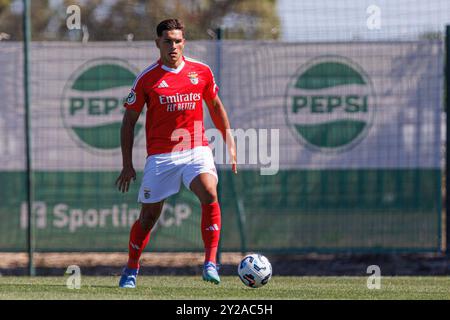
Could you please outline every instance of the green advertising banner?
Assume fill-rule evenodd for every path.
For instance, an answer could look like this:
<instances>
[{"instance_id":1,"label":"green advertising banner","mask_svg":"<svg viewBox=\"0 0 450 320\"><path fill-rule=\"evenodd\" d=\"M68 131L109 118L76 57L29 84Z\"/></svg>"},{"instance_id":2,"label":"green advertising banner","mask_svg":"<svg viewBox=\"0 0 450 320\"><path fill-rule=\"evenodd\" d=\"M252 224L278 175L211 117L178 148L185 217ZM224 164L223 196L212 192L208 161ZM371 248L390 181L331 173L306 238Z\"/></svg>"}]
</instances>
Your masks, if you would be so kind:
<instances>
[{"instance_id":1,"label":"green advertising banner","mask_svg":"<svg viewBox=\"0 0 450 320\"><path fill-rule=\"evenodd\" d=\"M438 251L441 244L441 194L443 58L443 48L440 42L286 44L281 43L225 41L222 46L222 62L218 64L215 42L193 40L186 48L186 55L207 63L221 80L220 95L226 107L238 148L238 176L230 173L223 144L205 108L205 124L220 176L221 203L223 224L221 244L224 251L254 250L280 252L333 252ZM158 51L147 43L135 42L131 45L113 42L81 44L52 42L31 44L31 120L32 170L37 251L127 251L130 228L139 215L138 190L146 158L145 137L145 114L141 115L135 130L134 163L138 176L128 193L122 194L113 185L121 169L120 128L124 110L121 106L140 71L158 59ZM0 251L22 251L26 249L27 210L25 192L25 174L21 48L13 43L0 43L0 51L9 62L0 66L1 115L0 124ZM161 217L153 230L148 251L201 251L203 246L200 229L201 208L195 196L182 185L180 193L166 200Z\"/></svg>"}]
</instances>

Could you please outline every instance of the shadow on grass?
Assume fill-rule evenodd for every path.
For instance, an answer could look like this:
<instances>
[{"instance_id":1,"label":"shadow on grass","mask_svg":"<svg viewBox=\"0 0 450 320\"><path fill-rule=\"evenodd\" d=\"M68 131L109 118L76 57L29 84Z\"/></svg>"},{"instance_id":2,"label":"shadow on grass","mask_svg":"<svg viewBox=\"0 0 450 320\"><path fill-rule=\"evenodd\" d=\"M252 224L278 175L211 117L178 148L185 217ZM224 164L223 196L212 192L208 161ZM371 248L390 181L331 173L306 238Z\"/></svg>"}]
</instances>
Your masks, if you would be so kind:
<instances>
[{"instance_id":1,"label":"shadow on grass","mask_svg":"<svg viewBox=\"0 0 450 320\"><path fill-rule=\"evenodd\" d=\"M378 265L384 276L402 276L425 275L429 276L450 275L450 257L434 254L322 254L280 254L272 255L266 254L272 265L273 275L284 276L367 276L367 267L371 265ZM190 265L177 267L157 266L148 266L142 265L139 275L158 276L200 276L202 271L201 265ZM123 267L101 265L93 267L80 265L82 275L93 276L109 276L120 277ZM64 276L66 268L38 267L35 275L42 276ZM9 276L26 276L28 271L26 267L0 269L0 275ZM237 274L237 265L229 264L222 264L219 273L224 276Z\"/></svg>"}]
</instances>

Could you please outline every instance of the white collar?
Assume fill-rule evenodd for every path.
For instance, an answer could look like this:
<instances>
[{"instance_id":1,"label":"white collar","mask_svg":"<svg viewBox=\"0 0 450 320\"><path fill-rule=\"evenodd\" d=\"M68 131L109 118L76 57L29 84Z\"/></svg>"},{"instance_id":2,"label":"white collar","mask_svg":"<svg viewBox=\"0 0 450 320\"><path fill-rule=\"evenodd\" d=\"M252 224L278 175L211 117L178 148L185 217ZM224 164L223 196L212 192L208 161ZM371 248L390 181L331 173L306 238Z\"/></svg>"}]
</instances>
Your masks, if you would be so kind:
<instances>
[{"instance_id":1,"label":"white collar","mask_svg":"<svg viewBox=\"0 0 450 320\"><path fill-rule=\"evenodd\" d=\"M167 65L162 64L161 67L163 70L177 74L182 70L185 65L185 61L183 60L182 62L176 69L165 66Z\"/></svg>"}]
</instances>

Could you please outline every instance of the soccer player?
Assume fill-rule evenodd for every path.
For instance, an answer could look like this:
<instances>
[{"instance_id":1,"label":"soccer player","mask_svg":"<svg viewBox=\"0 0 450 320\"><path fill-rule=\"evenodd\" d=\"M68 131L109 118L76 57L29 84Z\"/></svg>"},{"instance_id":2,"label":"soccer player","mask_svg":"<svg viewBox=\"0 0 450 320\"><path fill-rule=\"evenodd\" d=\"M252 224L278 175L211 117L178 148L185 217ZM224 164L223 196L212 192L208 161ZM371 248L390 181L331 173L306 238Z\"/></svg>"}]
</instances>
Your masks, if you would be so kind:
<instances>
[{"instance_id":1,"label":"soccer player","mask_svg":"<svg viewBox=\"0 0 450 320\"><path fill-rule=\"evenodd\" d=\"M131 228L129 246L129 257L119 282L120 287L135 288L141 254L150 239L150 232L160 216L164 201L168 197L179 192L181 182L198 197L201 204L201 231L205 252L202 279L219 285L220 279L217 271L216 258L221 226L221 214L217 194L218 178L211 149L204 132L202 102L205 101L214 124L226 142L230 156L232 171L237 174L235 144L230 132L230 127L226 111L218 95L218 89L211 70L207 65L184 56L183 51L185 44L183 23L177 19L168 19L159 23L155 42L160 51L160 59L142 71L136 79L124 105L125 109L121 130L121 141L123 168L115 183L121 192L127 192L131 181L136 179L136 173L132 163L132 151L135 125L144 106L147 105L146 122L146 135L147 157L138 197L141 207L140 217Z\"/></svg>"}]
</instances>

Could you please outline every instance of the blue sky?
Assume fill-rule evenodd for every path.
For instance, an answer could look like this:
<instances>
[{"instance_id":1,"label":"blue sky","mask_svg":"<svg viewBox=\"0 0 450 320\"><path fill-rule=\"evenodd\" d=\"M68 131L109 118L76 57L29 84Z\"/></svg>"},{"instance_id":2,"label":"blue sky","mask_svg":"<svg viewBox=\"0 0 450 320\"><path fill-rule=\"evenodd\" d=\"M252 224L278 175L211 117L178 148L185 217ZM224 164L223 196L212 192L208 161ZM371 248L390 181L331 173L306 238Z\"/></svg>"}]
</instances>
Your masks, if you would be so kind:
<instances>
[{"instance_id":1,"label":"blue sky","mask_svg":"<svg viewBox=\"0 0 450 320\"><path fill-rule=\"evenodd\" d=\"M365 39L369 40L394 38L411 39L426 31L443 31L446 24L450 24L450 0L325 0L278 0L278 11L280 16L282 29L282 40L289 41L312 41ZM370 5L376 5L379 9L379 29L374 28L372 23L372 30L367 27L367 20L371 17L366 11Z\"/></svg>"}]
</instances>

